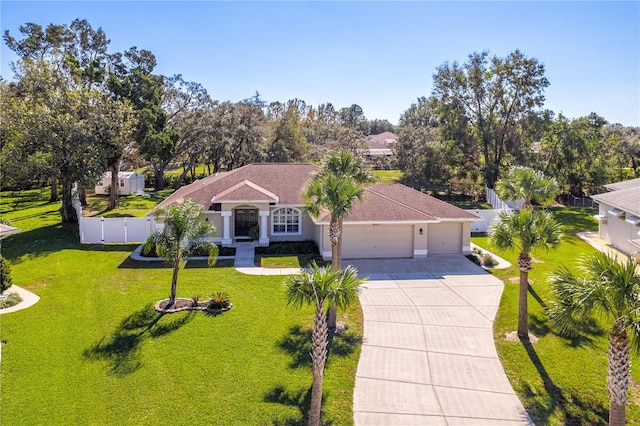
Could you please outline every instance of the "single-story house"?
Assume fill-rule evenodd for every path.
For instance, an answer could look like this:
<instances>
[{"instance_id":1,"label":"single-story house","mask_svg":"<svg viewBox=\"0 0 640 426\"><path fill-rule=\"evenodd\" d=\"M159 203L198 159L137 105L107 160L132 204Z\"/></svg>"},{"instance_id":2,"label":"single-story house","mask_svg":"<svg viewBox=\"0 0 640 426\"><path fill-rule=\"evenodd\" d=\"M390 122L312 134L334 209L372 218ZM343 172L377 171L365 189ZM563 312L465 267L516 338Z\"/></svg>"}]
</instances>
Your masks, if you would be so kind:
<instances>
[{"instance_id":1,"label":"single-story house","mask_svg":"<svg viewBox=\"0 0 640 426\"><path fill-rule=\"evenodd\" d=\"M599 236L614 247L630 255L640 253L640 178L604 185L610 191L590 197L599 204L599 214L595 216L599 221Z\"/></svg>"},{"instance_id":2,"label":"single-story house","mask_svg":"<svg viewBox=\"0 0 640 426\"><path fill-rule=\"evenodd\" d=\"M239 240L248 238L251 227L259 226L259 244L267 245L272 241L293 241L312 240L317 243L323 257L327 259L331 258L331 245L328 233L330 217L325 211L317 218L313 218L304 211L302 194L308 180L320 170L317 166L310 164L252 164L230 171L209 176L179 189L150 212L150 216L157 208L177 203L186 197L202 204L206 220L217 228L216 242L228 247ZM344 220L342 254L344 258L425 257L429 253L466 253L470 251L470 224L482 218L464 210L400 184L375 184L366 186L363 201L356 203L353 210Z\"/></svg>"},{"instance_id":3,"label":"single-story house","mask_svg":"<svg viewBox=\"0 0 640 426\"><path fill-rule=\"evenodd\" d=\"M390 132L384 132L377 135L369 135L367 138L367 148L360 151L366 157L370 159L394 155L394 146L397 141L397 136Z\"/></svg>"},{"instance_id":4,"label":"single-story house","mask_svg":"<svg viewBox=\"0 0 640 426\"><path fill-rule=\"evenodd\" d=\"M137 172L118 172L118 195L123 195L140 194L144 193L145 184L144 175ZM111 188L111 172L109 171L104 173L95 187L95 195L109 195Z\"/></svg>"}]
</instances>

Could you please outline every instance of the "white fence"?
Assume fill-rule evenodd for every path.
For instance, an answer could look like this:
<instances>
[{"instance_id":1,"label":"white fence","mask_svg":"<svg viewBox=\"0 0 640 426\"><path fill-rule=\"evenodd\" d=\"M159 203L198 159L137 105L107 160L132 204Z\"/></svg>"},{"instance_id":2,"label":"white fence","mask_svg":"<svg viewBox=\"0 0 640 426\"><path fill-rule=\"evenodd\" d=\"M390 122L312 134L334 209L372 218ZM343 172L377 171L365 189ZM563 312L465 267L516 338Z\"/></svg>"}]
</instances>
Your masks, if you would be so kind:
<instances>
[{"instance_id":1,"label":"white fence","mask_svg":"<svg viewBox=\"0 0 640 426\"><path fill-rule=\"evenodd\" d=\"M484 210L477 209L473 210L466 210L466 211L476 215L481 216L483 220L471 223L471 232L488 232L490 227L497 218L499 214L502 210L495 209L489 210Z\"/></svg>"},{"instance_id":2,"label":"white fence","mask_svg":"<svg viewBox=\"0 0 640 426\"><path fill-rule=\"evenodd\" d=\"M80 240L81 244L130 243L140 243L145 241L148 235L156 230L156 223L154 219L150 217L139 218L127 217L119 218L87 217L83 217L80 203L77 199L74 204L78 217Z\"/></svg>"},{"instance_id":3,"label":"white fence","mask_svg":"<svg viewBox=\"0 0 640 426\"><path fill-rule=\"evenodd\" d=\"M154 218L134 218L130 217L122 218L103 218L83 217L80 221L80 237L81 243L98 243L102 244L109 243L121 243L144 242L149 234L156 230L156 224Z\"/></svg>"},{"instance_id":4,"label":"white fence","mask_svg":"<svg viewBox=\"0 0 640 426\"><path fill-rule=\"evenodd\" d=\"M500 199L493 189L486 187L486 197L487 203L491 204L494 209L511 211L512 210L517 210L521 209L523 204L524 204L524 200L519 200L515 202L505 202Z\"/></svg>"}]
</instances>

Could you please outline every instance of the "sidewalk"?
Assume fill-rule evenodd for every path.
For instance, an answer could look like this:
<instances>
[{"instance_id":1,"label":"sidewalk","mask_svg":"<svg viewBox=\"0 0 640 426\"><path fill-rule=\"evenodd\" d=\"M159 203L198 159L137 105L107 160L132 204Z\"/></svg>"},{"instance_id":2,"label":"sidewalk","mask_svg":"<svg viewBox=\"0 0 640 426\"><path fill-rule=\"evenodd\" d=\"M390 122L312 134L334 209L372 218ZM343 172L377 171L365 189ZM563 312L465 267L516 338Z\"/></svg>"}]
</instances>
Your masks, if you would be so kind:
<instances>
[{"instance_id":1,"label":"sidewalk","mask_svg":"<svg viewBox=\"0 0 640 426\"><path fill-rule=\"evenodd\" d=\"M35 294L15 285L13 285L6 290L5 293L17 293L23 300L19 303L11 307L3 309L0 309L0 315L17 311L28 308L32 306L39 301L40 297Z\"/></svg>"}]
</instances>

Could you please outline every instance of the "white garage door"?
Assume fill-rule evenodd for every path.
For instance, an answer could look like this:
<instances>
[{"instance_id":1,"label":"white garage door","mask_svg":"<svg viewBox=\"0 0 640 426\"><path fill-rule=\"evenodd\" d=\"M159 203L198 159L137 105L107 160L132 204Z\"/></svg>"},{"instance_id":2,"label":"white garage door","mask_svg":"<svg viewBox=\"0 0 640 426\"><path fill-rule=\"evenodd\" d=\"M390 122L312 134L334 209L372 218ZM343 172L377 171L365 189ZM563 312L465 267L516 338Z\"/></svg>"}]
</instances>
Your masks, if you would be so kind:
<instances>
[{"instance_id":1,"label":"white garage door","mask_svg":"<svg viewBox=\"0 0 640 426\"><path fill-rule=\"evenodd\" d=\"M436 253L462 253L462 223L438 223L436 224L429 224L427 238L427 246L429 254Z\"/></svg>"},{"instance_id":2,"label":"white garage door","mask_svg":"<svg viewBox=\"0 0 640 426\"><path fill-rule=\"evenodd\" d=\"M342 246L342 257L346 259L353 258L375 258L398 257L413 257L413 225L382 226L366 225L345 225L344 230Z\"/></svg>"}]
</instances>

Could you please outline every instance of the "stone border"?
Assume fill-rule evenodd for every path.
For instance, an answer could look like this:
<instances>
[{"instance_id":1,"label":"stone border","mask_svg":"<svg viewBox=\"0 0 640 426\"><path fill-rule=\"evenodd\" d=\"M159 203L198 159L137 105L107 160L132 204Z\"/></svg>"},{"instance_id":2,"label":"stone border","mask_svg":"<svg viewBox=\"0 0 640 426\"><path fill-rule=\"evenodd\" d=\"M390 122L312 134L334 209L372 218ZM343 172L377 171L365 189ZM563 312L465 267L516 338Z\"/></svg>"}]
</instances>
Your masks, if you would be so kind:
<instances>
[{"instance_id":1,"label":"stone border","mask_svg":"<svg viewBox=\"0 0 640 426\"><path fill-rule=\"evenodd\" d=\"M154 307L154 310L160 313L173 313L190 310L193 311L205 311L210 313L219 314L228 311L233 307L233 303L230 303L228 307L225 308L215 309L208 308L207 306L185 306L178 308L162 309L159 304L169 299L164 299L157 302ZM176 300L181 300L192 301L192 299L182 298L176 298ZM201 303L207 303L205 302L198 302Z\"/></svg>"},{"instance_id":2,"label":"stone border","mask_svg":"<svg viewBox=\"0 0 640 426\"><path fill-rule=\"evenodd\" d=\"M140 244L130 255L131 259L133 260L145 262L164 262L166 258L158 257L146 257L141 254L144 244ZM195 256L186 258L186 260L201 261L207 261L209 257L203 256ZM231 260L235 259L235 256L218 256L216 260Z\"/></svg>"}]
</instances>

